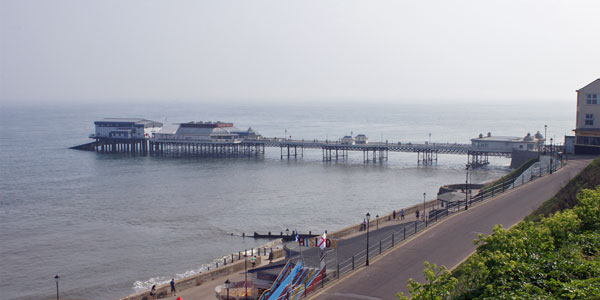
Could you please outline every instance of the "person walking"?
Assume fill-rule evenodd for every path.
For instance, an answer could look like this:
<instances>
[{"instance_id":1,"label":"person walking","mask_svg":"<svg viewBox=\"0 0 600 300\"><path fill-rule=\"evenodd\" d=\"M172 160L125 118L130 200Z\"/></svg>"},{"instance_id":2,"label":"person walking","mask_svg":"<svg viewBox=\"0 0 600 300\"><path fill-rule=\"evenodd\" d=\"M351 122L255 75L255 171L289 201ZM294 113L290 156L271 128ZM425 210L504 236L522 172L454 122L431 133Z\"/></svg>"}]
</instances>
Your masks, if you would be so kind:
<instances>
[{"instance_id":1,"label":"person walking","mask_svg":"<svg viewBox=\"0 0 600 300\"><path fill-rule=\"evenodd\" d=\"M400 213L401 220L404 220L405 218L405 212L403 208Z\"/></svg>"},{"instance_id":2,"label":"person walking","mask_svg":"<svg viewBox=\"0 0 600 300\"><path fill-rule=\"evenodd\" d=\"M157 295L156 285L153 285L150 292L150 296L154 299L156 299Z\"/></svg>"},{"instance_id":3,"label":"person walking","mask_svg":"<svg viewBox=\"0 0 600 300\"><path fill-rule=\"evenodd\" d=\"M174 278L172 278L172 280L170 282L171 292L171 296L176 296L176 288Z\"/></svg>"},{"instance_id":4,"label":"person walking","mask_svg":"<svg viewBox=\"0 0 600 300\"><path fill-rule=\"evenodd\" d=\"M420 213L418 209L416 211L416 219L418 222L420 214Z\"/></svg>"},{"instance_id":5,"label":"person walking","mask_svg":"<svg viewBox=\"0 0 600 300\"><path fill-rule=\"evenodd\" d=\"M397 218L395 210L393 210L393 220L396 220L396 216Z\"/></svg>"},{"instance_id":6,"label":"person walking","mask_svg":"<svg viewBox=\"0 0 600 300\"><path fill-rule=\"evenodd\" d=\"M257 258L256 255L252 257L251 260L252 268L254 268L256 263Z\"/></svg>"}]
</instances>

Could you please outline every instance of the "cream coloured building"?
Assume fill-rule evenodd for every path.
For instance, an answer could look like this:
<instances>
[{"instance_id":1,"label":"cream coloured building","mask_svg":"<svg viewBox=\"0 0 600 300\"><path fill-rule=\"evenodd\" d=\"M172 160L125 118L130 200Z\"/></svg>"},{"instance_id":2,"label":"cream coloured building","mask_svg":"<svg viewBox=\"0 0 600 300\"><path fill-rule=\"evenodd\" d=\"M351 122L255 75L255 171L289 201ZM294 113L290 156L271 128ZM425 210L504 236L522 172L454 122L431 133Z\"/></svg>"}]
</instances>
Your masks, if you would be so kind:
<instances>
[{"instance_id":1,"label":"cream coloured building","mask_svg":"<svg viewBox=\"0 0 600 300\"><path fill-rule=\"evenodd\" d=\"M577 111L575 135L575 154L600 154L600 79L595 80L577 91Z\"/></svg>"}]
</instances>

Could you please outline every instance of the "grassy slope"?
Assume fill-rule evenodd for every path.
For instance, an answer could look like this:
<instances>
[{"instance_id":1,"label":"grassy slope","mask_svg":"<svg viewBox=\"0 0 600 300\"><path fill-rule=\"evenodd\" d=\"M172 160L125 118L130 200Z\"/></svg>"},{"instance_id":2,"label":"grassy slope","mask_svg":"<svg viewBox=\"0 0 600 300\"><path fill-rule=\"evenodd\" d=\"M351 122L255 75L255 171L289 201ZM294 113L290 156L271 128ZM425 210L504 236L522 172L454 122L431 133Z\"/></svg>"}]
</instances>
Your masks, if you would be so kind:
<instances>
[{"instance_id":1,"label":"grassy slope","mask_svg":"<svg viewBox=\"0 0 600 300\"><path fill-rule=\"evenodd\" d=\"M567 209L573 208L578 202L576 195L583 189L592 189L600 184L600 158L597 158L580 173L575 177L562 189L552 198L546 201L530 215L524 220L529 221L537 221L541 219L541 217L546 217L553 213Z\"/></svg>"},{"instance_id":2,"label":"grassy slope","mask_svg":"<svg viewBox=\"0 0 600 300\"><path fill-rule=\"evenodd\" d=\"M502 182L507 182L516 178L519 176L530 167L530 166L539 161L538 159L531 159L519 167L508 174L502 177L501 178L487 184L482 188L482 190L486 190L490 189L494 186Z\"/></svg>"}]
</instances>

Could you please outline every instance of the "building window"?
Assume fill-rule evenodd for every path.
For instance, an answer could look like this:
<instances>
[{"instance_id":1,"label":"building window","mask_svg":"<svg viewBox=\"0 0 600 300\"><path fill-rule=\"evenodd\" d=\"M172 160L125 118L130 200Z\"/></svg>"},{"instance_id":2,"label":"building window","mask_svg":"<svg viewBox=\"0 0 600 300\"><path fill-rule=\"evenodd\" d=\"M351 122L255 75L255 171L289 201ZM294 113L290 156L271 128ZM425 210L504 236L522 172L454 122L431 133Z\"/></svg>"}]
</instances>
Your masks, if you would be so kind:
<instances>
[{"instance_id":1,"label":"building window","mask_svg":"<svg viewBox=\"0 0 600 300\"><path fill-rule=\"evenodd\" d=\"M598 95L596 94L587 94L587 99L586 103L589 104L598 104Z\"/></svg>"},{"instance_id":2,"label":"building window","mask_svg":"<svg viewBox=\"0 0 600 300\"><path fill-rule=\"evenodd\" d=\"M590 125L588 126L593 126L594 124L594 115L592 114L586 114L585 119L585 124L586 126Z\"/></svg>"}]
</instances>

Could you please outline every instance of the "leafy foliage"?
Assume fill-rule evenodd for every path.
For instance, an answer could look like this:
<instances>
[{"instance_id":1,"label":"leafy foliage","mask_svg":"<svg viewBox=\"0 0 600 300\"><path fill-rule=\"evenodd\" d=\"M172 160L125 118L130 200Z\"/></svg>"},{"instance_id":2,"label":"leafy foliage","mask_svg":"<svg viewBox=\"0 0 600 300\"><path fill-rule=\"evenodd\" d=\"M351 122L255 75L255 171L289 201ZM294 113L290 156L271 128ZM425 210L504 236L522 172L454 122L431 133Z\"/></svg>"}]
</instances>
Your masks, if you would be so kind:
<instances>
[{"instance_id":1,"label":"leafy foliage","mask_svg":"<svg viewBox=\"0 0 600 300\"><path fill-rule=\"evenodd\" d=\"M409 290L412 295L414 300L423 300L427 299L438 300L443 300L450 299L451 292L455 287L458 281L458 280L450 275L450 273L445 266L437 267L438 266L425 261L425 277L428 283L422 284L412 279L409 280L408 285ZM410 298L406 296L405 297L401 291L397 296L402 300L407 300Z\"/></svg>"},{"instance_id":2,"label":"leafy foliage","mask_svg":"<svg viewBox=\"0 0 600 300\"><path fill-rule=\"evenodd\" d=\"M435 265L426 264L425 274L428 283L420 284L411 279L408 285L414 299L576 299L600 299L600 185L594 190L583 190L578 196L579 205L573 209L557 213L536 223L530 221L522 222L508 231L499 224L494 229L494 233L489 236L480 236L476 243L478 247L477 252L466 261L455 273L456 278L446 272L444 267L436 269Z\"/></svg>"}]
</instances>

